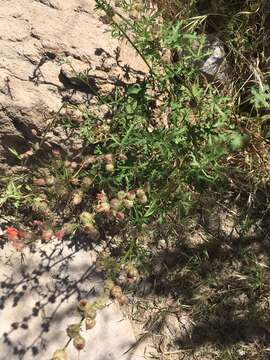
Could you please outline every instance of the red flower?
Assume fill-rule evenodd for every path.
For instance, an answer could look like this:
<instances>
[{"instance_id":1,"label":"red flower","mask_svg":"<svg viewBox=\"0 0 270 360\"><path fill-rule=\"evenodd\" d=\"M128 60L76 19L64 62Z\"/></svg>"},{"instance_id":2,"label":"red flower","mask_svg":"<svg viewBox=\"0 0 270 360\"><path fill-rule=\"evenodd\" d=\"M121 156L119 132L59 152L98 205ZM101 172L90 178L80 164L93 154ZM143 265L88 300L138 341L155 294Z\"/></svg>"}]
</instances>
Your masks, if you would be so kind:
<instances>
[{"instance_id":1,"label":"red flower","mask_svg":"<svg viewBox=\"0 0 270 360\"><path fill-rule=\"evenodd\" d=\"M7 227L6 232L6 233L9 239L9 237L18 237L18 234L19 232L16 228L12 227Z\"/></svg>"},{"instance_id":2,"label":"red flower","mask_svg":"<svg viewBox=\"0 0 270 360\"><path fill-rule=\"evenodd\" d=\"M6 232L8 240L9 241L10 241L12 245L15 249L17 251L22 251L25 245L23 241L20 238L19 232L16 228L12 227L7 227Z\"/></svg>"}]
</instances>

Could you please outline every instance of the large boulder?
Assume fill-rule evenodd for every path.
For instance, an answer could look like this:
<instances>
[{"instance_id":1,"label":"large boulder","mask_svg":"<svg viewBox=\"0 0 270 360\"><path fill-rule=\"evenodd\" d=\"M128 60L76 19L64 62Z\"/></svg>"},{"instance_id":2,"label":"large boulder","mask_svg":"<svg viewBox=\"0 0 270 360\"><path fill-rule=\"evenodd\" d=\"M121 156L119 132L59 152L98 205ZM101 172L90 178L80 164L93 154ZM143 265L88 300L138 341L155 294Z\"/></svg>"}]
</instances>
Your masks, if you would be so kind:
<instances>
[{"instance_id":1,"label":"large boulder","mask_svg":"<svg viewBox=\"0 0 270 360\"><path fill-rule=\"evenodd\" d=\"M64 102L69 101L77 103L89 101L93 88L72 83L72 79L67 77L63 67L67 68L67 63L72 65L77 71L87 71L96 90L107 83L124 77L124 72L119 71L120 67L116 65L115 53L120 47L122 64L137 70L145 70L142 62L131 48L111 37L108 26L102 23L94 9L95 0L1 0L0 5L0 149L0 169L16 163L14 156L10 150L13 149L19 153L29 150L29 146L39 141L48 123ZM51 141L61 143L61 132L53 135Z\"/></svg>"}]
</instances>

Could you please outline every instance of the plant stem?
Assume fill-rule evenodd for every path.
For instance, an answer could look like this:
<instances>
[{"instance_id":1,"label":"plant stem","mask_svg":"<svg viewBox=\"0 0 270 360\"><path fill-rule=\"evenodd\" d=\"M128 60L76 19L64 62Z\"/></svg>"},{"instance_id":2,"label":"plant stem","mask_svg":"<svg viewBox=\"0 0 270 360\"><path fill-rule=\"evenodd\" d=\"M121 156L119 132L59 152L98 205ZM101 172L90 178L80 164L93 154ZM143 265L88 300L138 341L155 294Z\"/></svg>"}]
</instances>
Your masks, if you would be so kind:
<instances>
[{"instance_id":1,"label":"plant stem","mask_svg":"<svg viewBox=\"0 0 270 360\"><path fill-rule=\"evenodd\" d=\"M119 17L124 21L130 26L132 27L132 24L116 10L110 5L105 1L102 1L101 6L104 12L105 12L112 22L137 52L140 56L147 66L149 70L151 75L154 75L152 68L148 61L144 55L140 50L129 36L113 18L111 15L111 11L112 12Z\"/></svg>"}]
</instances>

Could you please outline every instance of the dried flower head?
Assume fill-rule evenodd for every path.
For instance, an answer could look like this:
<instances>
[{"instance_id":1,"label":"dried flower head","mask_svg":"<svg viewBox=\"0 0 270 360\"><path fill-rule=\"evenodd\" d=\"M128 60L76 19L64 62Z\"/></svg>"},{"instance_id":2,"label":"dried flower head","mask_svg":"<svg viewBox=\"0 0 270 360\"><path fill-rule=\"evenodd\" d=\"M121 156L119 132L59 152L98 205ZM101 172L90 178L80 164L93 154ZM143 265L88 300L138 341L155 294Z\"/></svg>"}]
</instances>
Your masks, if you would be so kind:
<instances>
[{"instance_id":1,"label":"dried flower head","mask_svg":"<svg viewBox=\"0 0 270 360\"><path fill-rule=\"evenodd\" d=\"M110 173L114 172L114 167L113 163L108 163L107 165L106 163L105 170Z\"/></svg>"},{"instance_id":2,"label":"dried flower head","mask_svg":"<svg viewBox=\"0 0 270 360\"><path fill-rule=\"evenodd\" d=\"M58 349L53 353L53 357L52 360L67 360L67 355L64 349Z\"/></svg>"},{"instance_id":3,"label":"dried flower head","mask_svg":"<svg viewBox=\"0 0 270 360\"><path fill-rule=\"evenodd\" d=\"M80 216L80 220L82 223L83 224L88 224L93 222L93 215L90 213L85 211L81 213Z\"/></svg>"},{"instance_id":4,"label":"dried flower head","mask_svg":"<svg viewBox=\"0 0 270 360\"><path fill-rule=\"evenodd\" d=\"M74 347L79 351L83 349L84 349L86 343L84 337L80 336L82 335L78 335L74 337L73 342Z\"/></svg>"},{"instance_id":5,"label":"dried flower head","mask_svg":"<svg viewBox=\"0 0 270 360\"><path fill-rule=\"evenodd\" d=\"M83 192L80 190L78 190L74 192L72 199L72 204L75 206L79 205L82 202L83 198Z\"/></svg>"},{"instance_id":6,"label":"dried flower head","mask_svg":"<svg viewBox=\"0 0 270 360\"><path fill-rule=\"evenodd\" d=\"M117 299L121 297L122 295L122 290L120 286L115 285L111 290L111 296Z\"/></svg>"},{"instance_id":7,"label":"dried flower head","mask_svg":"<svg viewBox=\"0 0 270 360\"><path fill-rule=\"evenodd\" d=\"M110 204L112 209L117 211L118 210L120 209L122 204L121 200L117 199L118 198L113 198L110 202Z\"/></svg>"},{"instance_id":8,"label":"dried flower head","mask_svg":"<svg viewBox=\"0 0 270 360\"><path fill-rule=\"evenodd\" d=\"M80 330L80 324L72 324L67 327L66 332L68 336L68 337L73 338L75 338L78 334L79 336Z\"/></svg>"},{"instance_id":9,"label":"dried flower head","mask_svg":"<svg viewBox=\"0 0 270 360\"><path fill-rule=\"evenodd\" d=\"M88 316L85 320L85 329L88 330L94 328L96 324L96 320L91 318L88 318Z\"/></svg>"},{"instance_id":10,"label":"dried flower head","mask_svg":"<svg viewBox=\"0 0 270 360\"><path fill-rule=\"evenodd\" d=\"M123 202L123 206L127 209L131 209L134 205L133 201L132 200L124 199Z\"/></svg>"},{"instance_id":11,"label":"dried flower head","mask_svg":"<svg viewBox=\"0 0 270 360\"><path fill-rule=\"evenodd\" d=\"M113 154L109 153L109 154L104 155L104 161L107 163L112 163L113 161Z\"/></svg>"},{"instance_id":12,"label":"dried flower head","mask_svg":"<svg viewBox=\"0 0 270 360\"><path fill-rule=\"evenodd\" d=\"M123 191L119 191L117 194L117 196L119 200L123 200L126 196L126 193Z\"/></svg>"},{"instance_id":13,"label":"dried flower head","mask_svg":"<svg viewBox=\"0 0 270 360\"><path fill-rule=\"evenodd\" d=\"M110 204L106 202L101 202L101 203L97 205L96 210L97 213L108 213L110 210Z\"/></svg>"},{"instance_id":14,"label":"dried flower head","mask_svg":"<svg viewBox=\"0 0 270 360\"><path fill-rule=\"evenodd\" d=\"M82 180L81 186L84 191L87 191L90 187L91 189L91 187L93 183L92 179L89 177L84 177Z\"/></svg>"}]
</instances>

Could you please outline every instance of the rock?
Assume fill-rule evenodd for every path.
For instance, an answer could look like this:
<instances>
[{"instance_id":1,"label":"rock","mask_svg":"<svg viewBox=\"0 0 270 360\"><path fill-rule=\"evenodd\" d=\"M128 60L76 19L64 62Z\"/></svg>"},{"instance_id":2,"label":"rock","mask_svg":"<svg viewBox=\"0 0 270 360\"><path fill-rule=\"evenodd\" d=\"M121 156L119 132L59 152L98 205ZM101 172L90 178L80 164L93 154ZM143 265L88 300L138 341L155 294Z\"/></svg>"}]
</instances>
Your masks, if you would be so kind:
<instances>
[{"instance_id":1,"label":"rock","mask_svg":"<svg viewBox=\"0 0 270 360\"><path fill-rule=\"evenodd\" d=\"M110 91L114 85L115 81L124 81L124 71L117 65L115 52L120 48L120 59L124 67L125 63L137 71L146 70L142 60L135 55L135 51L128 46L124 42L120 43L111 37L108 27L101 22L94 9L95 0L75 0L63 1L57 0L1 0L0 5L0 160L0 169L17 164L17 160L8 148L13 148L19 153L27 151L32 144L39 141L54 113L58 111L64 102L69 102L73 104L89 104L93 95L97 91ZM77 72L87 74L89 86L77 79L66 76L69 63ZM61 143L61 133L53 139L49 138L50 143Z\"/></svg>"},{"instance_id":2,"label":"rock","mask_svg":"<svg viewBox=\"0 0 270 360\"><path fill-rule=\"evenodd\" d=\"M86 298L92 302L102 292L103 284L102 278L95 272L95 255L84 250L75 250L56 240L52 240L51 242L43 245L38 242L36 248L24 249L24 258L12 249L9 243L5 245L1 253L0 276L1 293L0 302L1 315L0 332L0 360L8 359L39 360L50 359L55 350L64 347L67 342L66 329L68 325L80 322L80 317L76 309L79 299ZM104 309L97 312L96 325L93 329L86 331L83 324L82 333L86 340L86 345L84 350L80 352L80 360L98 360L102 359L115 360L120 358L124 360L142 360L145 346L140 346L131 353L123 354L137 341L130 322L125 319L118 305L109 301ZM68 359L76 359L78 355L77 350L70 344L67 348Z\"/></svg>"},{"instance_id":3,"label":"rock","mask_svg":"<svg viewBox=\"0 0 270 360\"><path fill-rule=\"evenodd\" d=\"M220 39L214 35L208 34L206 38L205 50L211 52L211 54L199 67L202 72L208 77L212 80L226 80L228 77L228 72L226 68L226 56L225 49L224 45Z\"/></svg>"}]
</instances>

